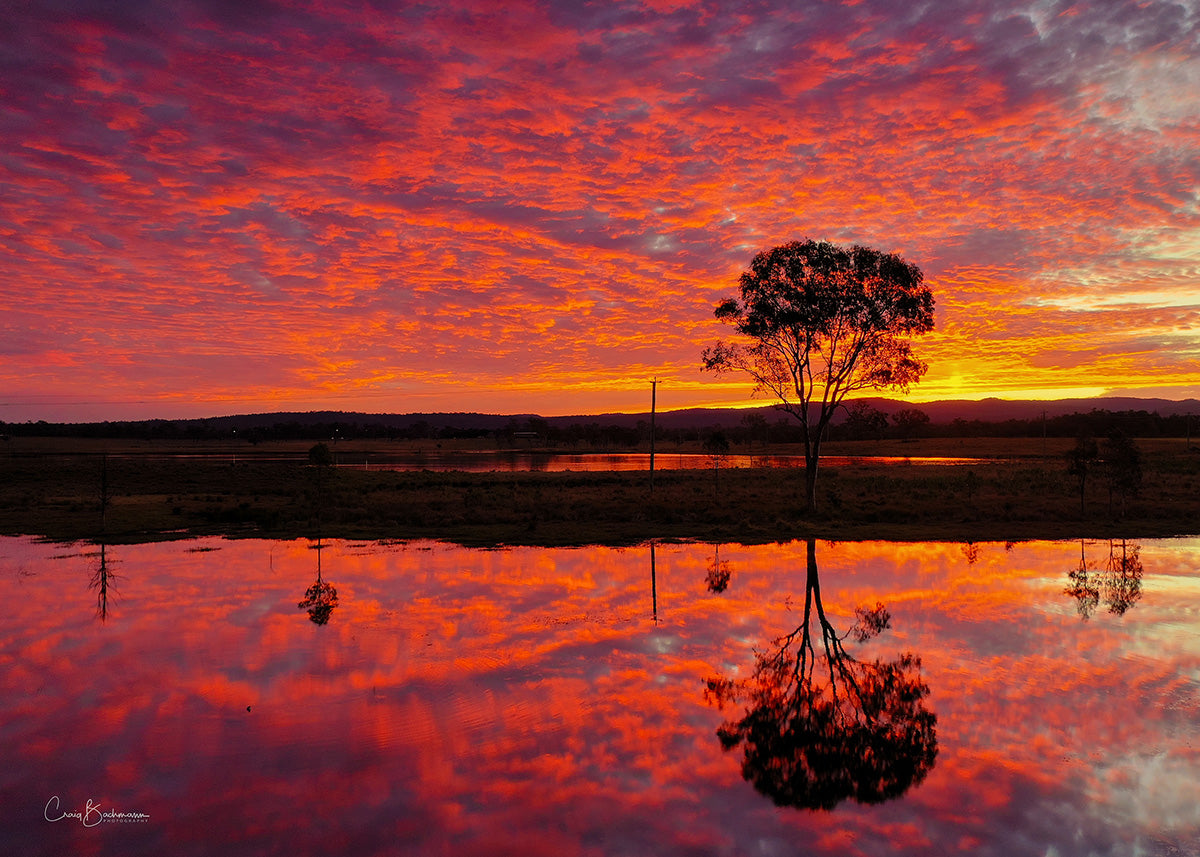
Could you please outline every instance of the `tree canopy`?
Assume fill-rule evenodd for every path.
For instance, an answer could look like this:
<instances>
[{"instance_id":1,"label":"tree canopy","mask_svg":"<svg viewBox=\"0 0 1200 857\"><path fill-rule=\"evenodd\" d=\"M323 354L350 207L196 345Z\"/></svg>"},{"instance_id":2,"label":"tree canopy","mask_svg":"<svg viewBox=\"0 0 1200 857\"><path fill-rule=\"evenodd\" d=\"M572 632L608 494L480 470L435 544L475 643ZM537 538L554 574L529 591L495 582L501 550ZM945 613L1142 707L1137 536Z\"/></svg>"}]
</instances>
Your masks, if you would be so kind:
<instances>
[{"instance_id":1,"label":"tree canopy","mask_svg":"<svg viewBox=\"0 0 1200 857\"><path fill-rule=\"evenodd\" d=\"M809 507L816 508L815 483L821 436L846 395L866 389L893 389L905 391L925 373L927 366L913 355L910 338L932 330L934 298L918 267L893 254L858 245L849 248L810 240L785 244L757 254L740 279L740 297L727 299L716 307L715 316L733 326L741 341L719 342L702 353L706 371L743 370L755 380L755 393L772 395L778 407L796 417L804 428Z\"/></svg>"}]
</instances>

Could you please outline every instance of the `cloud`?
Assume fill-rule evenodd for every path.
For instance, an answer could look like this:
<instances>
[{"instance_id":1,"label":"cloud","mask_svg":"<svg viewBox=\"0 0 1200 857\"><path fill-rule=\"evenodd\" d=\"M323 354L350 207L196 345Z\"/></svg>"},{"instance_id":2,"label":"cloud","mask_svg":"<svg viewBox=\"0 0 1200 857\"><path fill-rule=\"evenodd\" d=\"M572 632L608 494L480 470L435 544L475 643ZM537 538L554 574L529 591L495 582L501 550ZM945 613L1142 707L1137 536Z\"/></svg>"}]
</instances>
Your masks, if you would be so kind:
<instances>
[{"instance_id":1,"label":"cloud","mask_svg":"<svg viewBox=\"0 0 1200 857\"><path fill-rule=\"evenodd\" d=\"M331 339L354 351L345 369L368 379L455 373L469 385L541 387L538 410L554 410L559 386L589 367L607 377L632 376L649 366L698 366L698 352L718 333L710 311L758 249L804 236L881 246L923 266L940 299L938 353L973 353L985 368L990 336L1007 329L1012 351L1039 347L1020 338L1032 303L1045 324L1064 325L1082 311L1107 324L1106 308L1159 303L1194 280L1200 162L1193 157L1200 49L1195 10L1166 2L996 6L971 0L898 9L879 0L841 3L520 3L497 7L466 1L436 5L177 4L21 4L1 38L0 128L9 144L0 159L6 210L0 214L0 298L44 331L45 361L56 348L95 368L97 390L128 370L151 395L170 396L178 379L118 358L143 342L196 359L191 374L214 391L229 383L197 347L222 323L228 353L271 354L271 373L298 379L287 395L324 395L311 384L325 365L306 348ZM1062 386L1048 362L1021 367L1018 387ZM1169 373L1158 384L1186 388L1200 381L1182 360L1145 369ZM1137 356L1090 366L1094 383L1116 385ZM25 390L23 367L0 377L5 387ZM522 319L539 318L536 343L522 339ZM520 350L536 351L538 369L509 361ZM680 390L701 381L694 367L674 376ZM88 344L107 325L111 354ZM47 368L40 383L69 385Z\"/></svg>"}]
</instances>

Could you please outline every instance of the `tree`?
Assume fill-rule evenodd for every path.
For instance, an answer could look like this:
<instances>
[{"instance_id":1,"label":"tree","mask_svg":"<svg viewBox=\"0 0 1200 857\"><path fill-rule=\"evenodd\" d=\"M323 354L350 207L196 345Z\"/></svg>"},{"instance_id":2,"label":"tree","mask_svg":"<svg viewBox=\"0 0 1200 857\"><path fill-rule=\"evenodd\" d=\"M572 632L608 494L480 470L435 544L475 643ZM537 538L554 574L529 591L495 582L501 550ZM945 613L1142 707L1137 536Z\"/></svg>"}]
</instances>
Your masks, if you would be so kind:
<instances>
[{"instance_id":1,"label":"tree","mask_svg":"<svg viewBox=\"0 0 1200 857\"><path fill-rule=\"evenodd\" d=\"M1086 481L1089 474L1093 469L1099 458L1099 452L1098 447L1094 439L1082 435L1077 438L1075 446L1066 453L1067 467L1068 474L1076 478L1079 486L1081 515L1085 514L1085 497Z\"/></svg>"},{"instance_id":2,"label":"tree","mask_svg":"<svg viewBox=\"0 0 1200 857\"><path fill-rule=\"evenodd\" d=\"M831 810L847 798L863 804L876 804L899 796L924 779L937 757L936 715L924 705L930 689L920 676L920 659L907 653L892 661L860 662L847 653L842 642L849 636L862 643L887 629L891 618L883 605L856 609L856 624L844 635L835 630L822 605L815 556L815 540L808 540L808 570L803 621L799 628L776 641L772 651L757 654L753 676L742 682L717 676L706 681L706 696L718 705L745 700L747 705L742 717L725 722L717 731L723 749L743 748L742 776L778 806ZM816 636L811 628L814 607L819 628Z\"/></svg>"},{"instance_id":3,"label":"tree","mask_svg":"<svg viewBox=\"0 0 1200 857\"><path fill-rule=\"evenodd\" d=\"M723 432L716 430L703 442L703 448L709 457L714 469L714 490L719 489L719 470L721 465L728 456L730 449L730 444Z\"/></svg>"},{"instance_id":4,"label":"tree","mask_svg":"<svg viewBox=\"0 0 1200 857\"><path fill-rule=\"evenodd\" d=\"M886 413L874 407L862 400L856 400L846 405L846 416L842 424L843 431L847 438L853 440L873 439L878 440L882 438L888 424L888 417Z\"/></svg>"},{"instance_id":5,"label":"tree","mask_svg":"<svg viewBox=\"0 0 1200 857\"><path fill-rule=\"evenodd\" d=\"M810 240L785 244L757 254L740 279L740 298L727 299L716 307L715 317L732 325L742 341L720 342L702 352L706 371L744 371L756 382L755 392L773 396L777 407L797 418L803 430L806 464L806 498L809 511L816 511L816 481L821 439L837 408L848 394L867 389L906 389L926 372L927 366L913 356L910 337L932 330L934 300L919 268L896 255L860 246L848 248Z\"/></svg>"},{"instance_id":6,"label":"tree","mask_svg":"<svg viewBox=\"0 0 1200 857\"><path fill-rule=\"evenodd\" d=\"M916 408L905 408L892 415L892 419L903 440L908 440L918 435L921 429L930 422L930 416L925 412Z\"/></svg>"},{"instance_id":7,"label":"tree","mask_svg":"<svg viewBox=\"0 0 1200 857\"><path fill-rule=\"evenodd\" d=\"M1109 491L1109 508L1111 516L1114 496L1119 497L1121 501L1121 516L1124 516L1126 500L1131 496L1137 496L1140 490L1142 480L1141 453L1134 440L1118 428L1114 428L1109 433L1102 445L1103 470Z\"/></svg>"},{"instance_id":8,"label":"tree","mask_svg":"<svg viewBox=\"0 0 1200 857\"><path fill-rule=\"evenodd\" d=\"M764 449L767 445L767 438L768 426L766 418L762 415L758 413L748 413L742 416L741 424L746 428L746 443L749 448L753 448L754 440L756 435L760 438Z\"/></svg>"},{"instance_id":9,"label":"tree","mask_svg":"<svg viewBox=\"0 0 1200 857\"><path fill-rule=\"evenodd\" d=\"M316 517L318 538L321 534L326 500L325 495L325 479L327 471L332 471L334 463L334 457L328 446L323 443L317 443L308 451L308 461L315 475L316 495Z\"/></svg>"}]
</instances>

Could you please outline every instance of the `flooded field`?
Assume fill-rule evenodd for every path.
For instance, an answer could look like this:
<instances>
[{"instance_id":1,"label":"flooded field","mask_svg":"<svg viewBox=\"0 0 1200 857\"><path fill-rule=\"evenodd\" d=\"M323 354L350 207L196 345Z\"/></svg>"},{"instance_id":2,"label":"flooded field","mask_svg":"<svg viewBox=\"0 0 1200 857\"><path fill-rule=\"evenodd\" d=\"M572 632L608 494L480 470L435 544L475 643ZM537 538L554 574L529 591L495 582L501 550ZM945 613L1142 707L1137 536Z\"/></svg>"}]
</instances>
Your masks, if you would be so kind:
<instances>
[{"instance_id":1,"label":"flooded field","mask_svg":"<svg viewBox=\"0 0 1200 857\"><path fill-rule=\"evenodd\" d=\"M437 543L330 543L204 540L127 546L62 545L0 538L0 593L9 609L0 637L0 738L9 752L0 776L0 852L25 855L276 854L949 854L1164 855L1200 852L1200 539L1128 542L682 544L611 548L474 550Z\"/></svg>"},{"instance_id":2,"label":"flooded field","mask_svg":"<svg viewBox=\"0 0 1200 857\"><path fill-rule=\"evenodd\" d=\"M416 470L483 472L502 471L517 472L577 472L644 471L650 469L650 455L640 453L598 453L582 454L526 452L498 452L492 453L432 454L385 457L374 460L364 455L361 466L371 469L411 471ZM805 467L803 455L750 455L738 454L722 455L716 462L711 455L688 453L662 453L656 455L654 465L657 470L722 468L781 467ZM821 467L857 465L885 466L982 463L982 459L937 457L859 456L822 456ZM339 466L359 466L350 455L339 458Z\"/></svg>"},{"instance_id":3,"label":"flooded field","mask_svg":"<svg viewBox=\"0 0 1200 857\"><path fill-rule=\"evenodd\" d=\"M493 472L608 472L649 470L651 458L648 453L573 453L513 450L491 451L441 451L394 453L366 452L340 452L335 449L332 457L337 467L372 470L488 473ZM725 454L716 459L706 453L663 453L656 454L654 464L656 470L686 470L719 468L803 468L805 463L804 455L744 454ZM984 464L998 459L926 455L898 456L821 456L821 467L870 466L949 465ZM241 454L208 452L192 454L176 453L166 454L144 453L111 455L112 459L131 459L141 461L194 461L200 463L273 462L307 462L307 454L294 453L289 455L245 453Z\"/></svg>"}]
</instances>

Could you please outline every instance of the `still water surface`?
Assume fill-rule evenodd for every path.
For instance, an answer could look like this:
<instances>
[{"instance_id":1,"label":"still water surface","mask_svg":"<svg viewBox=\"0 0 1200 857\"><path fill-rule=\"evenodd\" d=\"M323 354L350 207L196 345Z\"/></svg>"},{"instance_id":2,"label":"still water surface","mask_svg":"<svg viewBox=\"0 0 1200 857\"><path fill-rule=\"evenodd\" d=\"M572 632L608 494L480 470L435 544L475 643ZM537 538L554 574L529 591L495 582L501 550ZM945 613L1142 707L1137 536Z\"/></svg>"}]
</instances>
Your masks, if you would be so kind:
<instances>
[{"instance_id":1,"label":"still water surface","mask_svg":"<svg viewBox=\"0 0 1200 857\"><path fill-rule=\"evenodd\" d=\"M0 538L0 589L7 611L0 637L0 853L21 855L262 854L460 854L1099 855L1200 853L1200 539L1124 543L914 544L816 542L761 546L678 544L626 548L472 550L435 543L330 543L204 540L100 549Z\"/></svg>"},{"instance_id":2,"label":"still water surface","mask_svg":"<svg viewBox=\"0 0 1200 857\"><path fill-rule=\"evenodd\" d=\"M335 465L343 468L409 472L416 471L485 473L490 472L581 472L649 471L651 455L643 453L585 453L539 452L523 450L477 451L421 451L405 453L342 452L335 447L333 451ZM663 453L655 455L655 469L660 470L683 470L723 468L800 468L805 466L804 455L756 455L736 454L722 455L716 462L711 455L691 453ZM827 456L821 458L822 467L869 466L955 465L988 463L997 459L918 456ZM135 458L140 461L166 460L173 461L202 461L210 463L235 463L239 461L278 461L305 462L306 455L273 455L213 453L156 455L152 453L114 454L110 458Z\"/></svg>"},{"instance_id":3,"label":"still water surface","mask_svg":"<svg viewBox=\"0 0 1200 857\"><path fill-rule=\"evenodd\" d=\"M363 456L360 462L353 454L337 455L338 466L399 471L530 472L580 472L647 471L650 467L650 455L641 453L552 453L521 451L448 453L436 452L420 454ZM804 455L722 455L716 463L711 455L663 452L655 455L655 469L660 470L711 469L716 464L723 468L784 468L805 466ZM857 456L822 456L821 466L875 465L879 466L980 464L988 460L982 459L945 457Z\"/></svg>"}]
</instances>

